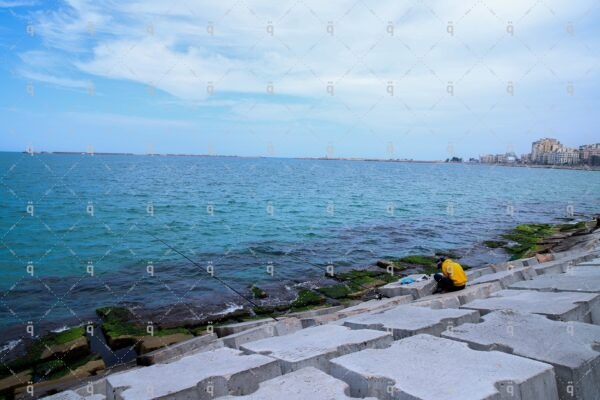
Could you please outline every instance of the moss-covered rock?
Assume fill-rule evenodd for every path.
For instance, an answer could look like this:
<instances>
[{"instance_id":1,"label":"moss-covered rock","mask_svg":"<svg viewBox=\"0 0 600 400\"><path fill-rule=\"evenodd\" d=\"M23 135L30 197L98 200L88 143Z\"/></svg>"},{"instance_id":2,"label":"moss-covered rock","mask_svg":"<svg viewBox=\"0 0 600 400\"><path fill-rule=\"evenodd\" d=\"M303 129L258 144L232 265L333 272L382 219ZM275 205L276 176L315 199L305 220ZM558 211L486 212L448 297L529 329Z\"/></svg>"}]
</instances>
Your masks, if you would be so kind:
<instances>
[{"instance_id":1,"label":"moss-covered rock","mask_svg":"<svg viewBox=\"0 0 600 400\"><path fill-rule=\"evenodd\" d=\"M493 249L501 248L505 247L508 243L505 241L495 241L492 240L488 241L484 241L483 244L487 247Z\"/></svg>"},{"instance_id":2,"label":"moss-covered rock","mask_svg":"<svg viewBox=\"0 0 600 400\"><path fill-rule=\"evenodd\" d=\"M524 224L516 227L512 232L502 235L502 237L515 243L515 245L508 245L504 247L510 255L511 253L511 261L533 255L538 249L538 242L542 239L555 232L551 225L545 224Z\"/></svg>"},{"instance_id":3,"label":"moss-covered rock","mask_svg":"<svg viewBox=\"0 0 600 400\"><path fill-rule=\"evenodd\" d=\"M252 285L250 289L254 298L260 299L264 299L268 297L268 294L263 290L257 286L256 285Z\"/></svg>"}]
</instances>

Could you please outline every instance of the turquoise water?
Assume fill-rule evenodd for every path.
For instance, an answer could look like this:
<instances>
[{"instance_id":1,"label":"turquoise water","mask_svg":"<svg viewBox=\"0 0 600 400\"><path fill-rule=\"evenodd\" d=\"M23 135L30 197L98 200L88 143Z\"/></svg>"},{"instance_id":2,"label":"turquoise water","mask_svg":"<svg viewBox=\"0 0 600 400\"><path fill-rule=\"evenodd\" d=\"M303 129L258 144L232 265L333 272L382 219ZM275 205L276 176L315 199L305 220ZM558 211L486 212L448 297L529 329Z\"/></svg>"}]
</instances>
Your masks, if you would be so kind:
<instances>
[{"instance_id":1,"label":"turquoise water","mask_svg":"<svg viewBox=\"0 0 600 400\"><path fill-rule=\"evenodd\" d=\"M84 321L99 306L130 303L152 308L184 303L217 310L244 302L202 270L211 262L216 274L235 289L247 292L249 285L281 287L310 279L320 279L328 262L338 269L369 265L380 258L432 252L438 249L459 249L470 265L507 258L501 251L488 251L479 244L523 222L557 222L572 209L576 217L594 215L600 203L600 173L582 171L434 164L253 158L86 155L59 155L0 153L0 288L2 292L0 326L3 330L20 328L30 320L37 324L65 319ZM195 266L151 236L159 237L197 262ZM270 262L274 268L273 277L265 272ZM154 277L146 272L150 261L154 269ZM26 273L29 262L34 268L33 276ZM506 212L510 203L515 208L512 216ZM86 271L93 264L94 276ZM148 212L151 201L153 216ZM212 205L212 216L206 209Z\"/></svg>"}]
</instances>

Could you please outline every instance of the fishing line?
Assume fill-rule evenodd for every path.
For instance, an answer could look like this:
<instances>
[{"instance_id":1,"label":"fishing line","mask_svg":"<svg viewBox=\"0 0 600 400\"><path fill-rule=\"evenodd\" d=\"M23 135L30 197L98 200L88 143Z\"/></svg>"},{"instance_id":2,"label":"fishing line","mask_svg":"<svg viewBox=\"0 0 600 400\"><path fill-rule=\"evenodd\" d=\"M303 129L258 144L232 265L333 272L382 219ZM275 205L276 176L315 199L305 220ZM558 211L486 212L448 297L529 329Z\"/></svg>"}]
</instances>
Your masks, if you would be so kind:
<instances>
[{"instance_id":1,"label":"fishing line","mask_svg":"<svg viewBox=\"0 0 600 400\"><path fill-rule=\"evenodd\" d=\"M138 228L162 243L170 249L185 258L195 266L199 268L204 271L203 266L197 263L190 258L186 255L155 235L141 228ZM260 306L251 300L247 298L220 278L214 274L206 273L215 279L219 282L224 286L236 294L241 298L255 307L259 308ZM269 316L274 320L279 322L279 320L273 316Z\"/></svg>"}]
</instances>

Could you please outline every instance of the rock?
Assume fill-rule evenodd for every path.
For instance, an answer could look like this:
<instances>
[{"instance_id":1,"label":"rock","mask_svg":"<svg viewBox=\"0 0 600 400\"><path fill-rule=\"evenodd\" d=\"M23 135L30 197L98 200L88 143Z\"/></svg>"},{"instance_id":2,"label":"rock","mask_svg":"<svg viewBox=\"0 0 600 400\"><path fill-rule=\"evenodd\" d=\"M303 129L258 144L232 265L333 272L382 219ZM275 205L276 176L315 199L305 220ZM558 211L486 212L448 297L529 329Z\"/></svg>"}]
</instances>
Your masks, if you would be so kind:
<instances>
[{"instance_id":1,"label":"rock","mask_svg":"<svg viewBox=\"0 0 600 400\"><path fill-rule=\"evenodd\" d=\"M460 308L477 310L484 314L499 310L511 310L544 315L553 320L568 321L577 321L589 323L600 324L600 296L595 294L566 292L546 292L519 290L503 290L493 294L487 299L476 300L462 306Z\"/></svg>"},{"instance_id":2,"label":"rock","mask_svg":"<svg viewBox=\"0 0 600 400\"><path fill-rule=\"evenodd\" d=\"M143 366L147 366L159 363L163 363L175 361L183 357L205 351L215 350L224 346L223 342L217 338L216 334L206 334L185 341L138 356L136 360L137 364Z\"/></svg>"},{"instance_id":3,"label":"rock","mask_svg":"<svg viewBox=\"0 0 600 400\"><path fill-rule=\"evenodd\" d=\"M479 313L476 311L471 311L455 309L433 309L422 307L416 307L408 305L402 305L387 311L376 313L364 314L345 319L344 325L353 329L369 329L380 330L392 333L395 340L423 333L439 336L444 330L451 329L455 326L468 322L479 322Z\"/></svg>"},{"instance_id":4,"label":"rock","mask_svg":"<svg viewBox=\"0 0 600 400\"><path fill-rule=\"evenodd\" d=\"M19 387L26 386L28 382L32 380L32 373L31 369L26 371L20 372L5 378L0 379L0 399L4 395L12 394L14 390Z\"/></svg>"},{"instance_id":5,"label":"rock","mask_svg":"<svg viewBox=\"0 0 600 400\"><path fill-rule=\"evenodd\" d=\"M556 260L553 254L536 254L536 256L535 256L537 260L540 264Z\"/></svg>"},{"instance_id":6,"label":"rock","mask_svg":"<svg viewBox=\"0 0 600 400\"><path fill-rule=\"evenodd\" d=\"M490 350L497 349L512 354L547 363L554 366L559 394L562 399L592 399L598 395L598 382L600 382L600 350L597 346L600 338L600 326L574 322L567 323L549 320L539 315L523 314L511 311L500 311L491 313L483 317L484 322L475 324L466 324L443 333L444 337L469 343L471 348L479 350Z\"/></svg>"},{"instance_id":7,"label":"rock","mask_svg":"<svg viewBox=\"0 0 600 400\"><path fill-rule=\"evenodd\" d=\"M62 359L60 360L66 361L75 360L83 358L90 354L89 344L87 338L83 336L66 343L58 345L52 345L44 350L41 356L41 360Z\"/></svg>"},{"instance_id":8,"label":"rock","mask_svg":"<svg viewBox=\"0 0 600 400\"><path fill-rule=\"evenodd\" d=\"M104 400L107 398L103 395L98 394L87 396L82 396L72 390L68 390L48 397L44 397L44 400Z\"/></svg>"},{"instance_id":9,"label":"rock","mask_svg":"<svg viewBox=\"0 0 600 400\"><path fill-rule=\"evenodd\" d=\"M377 261L376 265L381 268L386 268L391 265L394 264L389 260L382 259Z\"/></svg>"},{"instance_id":10,"label":"rock","mask_svg":"<svg viewBox=\"0 0 600 400\"><path fill-rule=\"evenodd\" d=\"M368 348L380 348L388 346L393 339L390 333L371 330L352 330L346 327L335 325L323 325L304 329L290 335L259 340L242 345L241 349L247 352L257 354L266 354L280 361L282 373L288 373L306 367L311 366L327 372L329 368L328 360L335 357Z\"/></svg>"},{"instance_id":11,"label":"rock","mask_svg":"<svg viewBox=\"0 0 600 400\"><path fill-rule=\"evenodd\" d=\"M188 398L209 399L230 394L235 395L242 395L254 392L260 382L273 378L281 374L278 362L271 358L260 355L244 355L239 351L227 348L223 348L186 357L168 364L159 364L126 372L110 375L106 379L106 392L109 399L119 400L156 399L163 398L167 396L171 398Z\"/></svg>"},{"instance_id":12,"label":"rock","mask_svg":"<svg viewBox=\"0 0 600 400\"><path fill-rule=\"evenodd\" d=\"M178 333L176 334L161 336L146 336L139 338L139 340L136 344L136 348L139 354L144 354L173 344L187 340L193 338L193 335L187 334Z\"/></svg>"},{"instance_id":13,"label":"rock","mask_svg":"<svg viewBox=\"0 0 600 400\"><path fill-rule=\"evenodd\" d=\"M264 382L260 384L260 388L255 392L249 395L243 396L226 396L219 399L226 400L254 400L275 399L298 400L314 400L353 399L345 394L348 390L348 385L342 381L334 378L317 369L311 367L307 367L280 377L275 378ZM377 400L374 398L368 398L365 400Z\"/></svg>"},{"instance_id":14,"label":"rock","mask_svg":"<svg viewBox=\"0 0 600 400\"><path fill-rule=\"evenodd\" d=\"M381 399L406 399L417 400L442 399L446 400L487 399L535 399L558 400L558 394L551 365L495 351L485 352L471 350L466 344L446 339L438 338L428 335L418 335L392 343L391 347L384 349L370 349L336 358L331 360L331 375L348 383L350 387L350 395L357 397L372 396Z\"/></svg>"}]
</instances>

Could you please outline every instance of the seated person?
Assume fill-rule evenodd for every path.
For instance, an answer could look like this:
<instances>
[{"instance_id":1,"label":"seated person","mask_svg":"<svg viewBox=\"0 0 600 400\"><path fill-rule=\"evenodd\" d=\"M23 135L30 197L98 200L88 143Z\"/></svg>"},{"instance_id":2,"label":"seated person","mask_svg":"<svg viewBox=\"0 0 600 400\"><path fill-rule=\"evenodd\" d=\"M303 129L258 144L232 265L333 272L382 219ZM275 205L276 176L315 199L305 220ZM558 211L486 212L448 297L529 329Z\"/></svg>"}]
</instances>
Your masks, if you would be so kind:
<instances>
[{"instance_id":1,"label":"seated person","mask_svg":"<svg viewBox=\"0 0 600 400\"><path fill-rule=\"evenodd\" d=\"M435 293L441 293L458 291L464 289L468 279L461 265L451 260L441 256L438 260L437 267L442 270L442 273L435 273L434 278L438 284Z\"/></svg>"}]
</instances>

